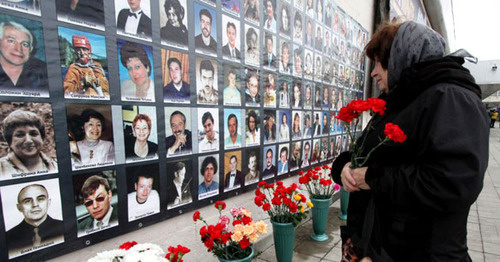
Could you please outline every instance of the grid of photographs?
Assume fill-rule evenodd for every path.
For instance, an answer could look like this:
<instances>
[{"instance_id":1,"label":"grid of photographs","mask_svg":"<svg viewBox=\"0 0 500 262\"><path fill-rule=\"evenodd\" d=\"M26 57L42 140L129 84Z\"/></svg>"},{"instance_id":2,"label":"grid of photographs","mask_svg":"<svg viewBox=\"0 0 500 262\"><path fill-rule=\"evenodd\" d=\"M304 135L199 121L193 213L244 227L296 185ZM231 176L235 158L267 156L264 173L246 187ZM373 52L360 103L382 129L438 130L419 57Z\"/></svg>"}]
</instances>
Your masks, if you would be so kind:
<instances>
[{"instance_id":1,"label":"grid of photographs","mask_svg":"<svg viewBox=\"0 0 500 262\"><path fill-rule=\"evenodd\" d=\"M351 142L335 116L340 108L354 99L363 98L365 74L365 59L362 50L368 39L368 32L331 0L206 0L114 1L114 9L102 0L57 1L53 2L0 0L0 96L1 104L0 193L18 197L2 198L2 212L9 259L31 254L65 242L65 234L84 239L103 238L102 231L114 228L114 234L127 232L140 221L159 221L178 213L204 205L210 201L253 189L259 181L281 179L318 164L329 164L340 152L349 148ZM75 232L65 232L61 222L73 219ZM42 208L41 216L29 217L34 202ZM74 199L72 206L62 206L65 198ZM30 237L25 239L16 236L23 234Z\"/></svg>"}]
</instances>

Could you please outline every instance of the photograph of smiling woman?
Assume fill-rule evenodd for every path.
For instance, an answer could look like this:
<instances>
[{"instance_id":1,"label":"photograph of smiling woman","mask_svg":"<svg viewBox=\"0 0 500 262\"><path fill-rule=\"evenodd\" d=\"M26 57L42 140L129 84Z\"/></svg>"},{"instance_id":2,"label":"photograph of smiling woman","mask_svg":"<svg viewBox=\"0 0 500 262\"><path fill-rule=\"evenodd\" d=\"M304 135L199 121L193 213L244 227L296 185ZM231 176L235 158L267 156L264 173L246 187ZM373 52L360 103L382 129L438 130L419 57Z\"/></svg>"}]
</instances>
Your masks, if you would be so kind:
<instances>
[{"instance_id":1,"label":"photograph of smiling woman","mask_svg":"<svg viewBox=\"0 0 500 262\"><path fill-rule=\"evenodd\" d=\"M148 46L121 40L117 40L117 48L119 51L119 69L121 84L121 94L122 100L126 101L155 102L154 77L152 55L152 48Z\"/></svg>"},{"instance_id":2,"label":"photograph of smiling woman","mask_svg":"<svg viewBox=\"0 0 500 262\"><path fill-rule=\"evenodd\" d=\"M0 146L0 180L15 179L27 176L51 174L57 172L58 168L56 156L54 136L54 129L52 119L52 112L51 105L47 103L4 103L1 105L9 110L5 115L0 116L2 131L3 135L2 140L6 143L1 143L8 146Z\"/></svg>"}]
</instances>

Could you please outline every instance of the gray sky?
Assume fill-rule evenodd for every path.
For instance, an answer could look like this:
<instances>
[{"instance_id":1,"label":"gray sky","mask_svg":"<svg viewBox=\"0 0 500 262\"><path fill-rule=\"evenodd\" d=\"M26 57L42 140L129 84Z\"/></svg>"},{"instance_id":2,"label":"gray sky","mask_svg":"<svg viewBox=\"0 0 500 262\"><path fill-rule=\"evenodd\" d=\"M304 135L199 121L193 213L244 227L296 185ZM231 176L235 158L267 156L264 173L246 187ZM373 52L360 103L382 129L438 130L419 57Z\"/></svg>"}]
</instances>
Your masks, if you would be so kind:
<instances>
[{"instance_id":1,"label":"gray sky","mask_svg":"<svg viewBox=\"0 0 500 262\"><path fill-rule=\"evenodd\" d=\"M451 51L461 48L465 49L480 60L500 60L500 0L441 0L448 36ZM453 23L452 14L454 17L454 31L453 28ZM453 13L450 11L453 6Z\"/></svg>"}]
</instances>

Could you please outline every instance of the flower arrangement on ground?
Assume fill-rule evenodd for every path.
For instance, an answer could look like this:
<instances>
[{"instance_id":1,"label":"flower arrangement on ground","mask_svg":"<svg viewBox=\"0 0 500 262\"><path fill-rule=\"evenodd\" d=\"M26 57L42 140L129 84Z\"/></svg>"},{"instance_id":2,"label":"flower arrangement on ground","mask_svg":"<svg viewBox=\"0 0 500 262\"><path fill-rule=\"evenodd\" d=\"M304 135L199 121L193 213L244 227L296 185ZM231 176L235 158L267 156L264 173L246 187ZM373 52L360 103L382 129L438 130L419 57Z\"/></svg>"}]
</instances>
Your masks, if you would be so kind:
<instances>
[{"instance_id":1,"label":"flower arrangement on ground","mask_svg":"<svg viewBox=\"0 0 500 262\"><path fill-rule=\"evenodd\" d=\"M330 172L331 168L327 165L324 165L321 167L318 166L313 169L309 169L307 172L299 171L299 183L305 186L309 194L309 198L320 199L330 199L336 191L340 190L340 185L334 184L330 176Z\"/></svg>"},{"instance_id":2,"label":"flower arrangement on ground","mask_svg":"<svg viewBox=\"0 0 500 262\"><path fill-rule=\"evenodd\" d=\"M272 221L280 223L292 223L295 228L307 215L308 209L314 205L299 191L297 184L293 183L291 186L287 187L284 186L282 181L277 181L279 182L269 184L264 181L260 181L255 192L255 196L254 203L268 213Z\"/></svg>"},{"instance_id":3,"label":"flower arrangement on ground","mask_svg":"<svg viewBox=\"0 0 500 262\"><path fill-rule=\"evenodd\" d=\"M254 222L251 216L251 212L242 207L238 208L231 208L230 213L233 219L232 224L228 215L222 215L222 211L226 209L226 204L222 201L218 201L213 205L219 211L219 218L217 224L213 225L208 224L206 220L205 221L198 210L193 215L193 221L197 222L199 220L206 224L199 230L200 236L202 241L209 251L213 253L217 257L229 260L234 259L240 259L248 257L252 252L251 245L256 242L259 235L267 233L267 224L262 221ZM233 228L233 231L230 230L231 224Z\"/></svg>"},{"instance_id":4,"label":"flower arrangement on ground","mask_svg":"<svg viewBox=\"0 0 500 262\"><path fill-rule=\"evenodd\" d=\"M340 109L339 114L335 118L342 120L345 127L350 138L353 143L350 150L351 152L351 168L362 167L368 160L370 156L378 147L391 140L398 143L401 143L405 141L407 137L403 131L401 130L399 126L392 123L386 123L384 132L385 136L379 143L378 145L374 147L364 156L361 155L364 150L364 139L360 144L354 139L354 135L351 131L351 127L357 130L360 115L364 112L370 110L374 116L378 114L380 116L384 115L386 108L386 103L384 100L377 98L369 98L365 100L360 99L351 101L348 105ZM369 133L372 128L372 121L370 121L365 131Z\"/></svg>"},{"instance_id":5,"label":"flower arrangement on ground","mask_svg":"<svg viewBox=\"0 0 500 262\"><path fill-rule=\"evenodd\" d=\"M149 261L156 262L182 262L182 256L190 252L190 250L184 246L178 245L177 248L171 247L168 248L169 252L166 256L163 256L164 252L158 245L148 243L144 244L139 244L135 241L129 241L120 245L118 249L111 250L98 253L96 256L88 260L88 262L115 262L119 261L128 262Z\"/></svg>"}]
</instances>

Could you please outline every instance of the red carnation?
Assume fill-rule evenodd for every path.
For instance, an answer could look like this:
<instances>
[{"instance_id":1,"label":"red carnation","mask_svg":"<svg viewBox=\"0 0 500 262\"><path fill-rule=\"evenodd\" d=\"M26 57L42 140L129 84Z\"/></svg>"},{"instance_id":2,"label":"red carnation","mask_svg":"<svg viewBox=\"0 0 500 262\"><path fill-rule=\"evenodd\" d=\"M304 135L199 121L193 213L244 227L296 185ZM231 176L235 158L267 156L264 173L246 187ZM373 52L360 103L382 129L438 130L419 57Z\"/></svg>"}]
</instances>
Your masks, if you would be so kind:
<instances>
[{"instance_id":1,"label":"red carnation","mask_svg":"<svg viewBox=\"0 0 500 262\"><path fill-rule=\"evenodd\" d=\"M251 217L249 217L245 216L241 219L243 224L246 225L247 225L252 222L252 221Z\"/></svg>"},{"instance_id":2,"label":"red carnation","mask_svg":"<svg viewBox=\"0 0 500 262\"><path fill-rule=\"evenodd\" d=\"M407 137L403 131L402 131L398 125L391 123L386 123L384 133L389 139L395 142L400 143L401 143L405 141Z\"/></svg>"},{"instance_id":3,"label":"red carnation","mask_svg":"<svg viewBox=\"0 0 500 262\"><path fill-rule=\"evenodd\" d=\"M221 201L216 201L215 205L214 205L216 209L218 209L220 211L225 209L226 207L226 206L225 202Z\"/></svg>"},{"instance_id":4,"label":"red carnation","mask_svg":"<svg viewBox=\"0 0 500 262\"><path fill-rule=\"evenodd\" d=\"M195 211L195 213L193 215L193 221L195 222L199 219L200 219L201 216L199 211Z\"/></svg>"},{"instance_id":5,"label":"red carnation","mask_svg":"<svg viewBox=\"0 0 500 262\"><path fill-rule=\"evenodd\" d=\"M138 243L135 241L128 241L119 246L119 249L129 250L132 247Z\"/></svg>"},{"instance_id":6,"label":"red carnation","mask_svg":"<svg viewBox=\"0 0 500 262\"><path fill-rule=\"evenodd\" d=\"M256 198L255 196L254 203L259 207L261 207L263 204L263 202L259 196L257 196Z\"/></svg>"},{"instance_id":7,"label":"red carnation","mask_svg":"<svg viewBox=\"0 0 500 262\"><path fill-rule=\"evenodd\" d=\"M367 101L370 106L372 111L379 114L380 115L384 115L386 109L385 104L386 106L386 101L378 98L368 98Z\"/></svg>"},{"instance_id":8,"label":"red carnation","mask_svg":"<svg viewBox=\"0 0 500 262\"><path fill-rule=\"evenodd\" d=\"M270 210L271 206L269 203L265 203L263 206L263 210L266 211Z\"/></svg>"},{"instance_id":9,"label":"red carnation","mask_svg":"<svg viewBox=\"0 0 500 262\"><path fill-rule=\"evenodd\" d=\"M289 210L293 213L297 212L298 208L298 205L294 202L292 202L289 206Z\"/></svg>"},{"instance_id":10,"label":"red carnation","mask_svg":"<svg viewBox=\"0 0 500 262\"><path fill-rule=\"evenodd\" d=\"M271 201L272 204L275 205L281 205L281 203L282 203L280 198L278 197L274 197Z\"/></svg>"},{"instance_id":11,"label":"red carnation","mask_svg":"<svg viewBox=\"0 0 500 262\"><path fill-rule=\"evenodd\" d=\"M240 247L243 249L245 249L249 247L250 246L250 242L248 238L245 236L239 243Z\"/></svg>"}]
</instances>

